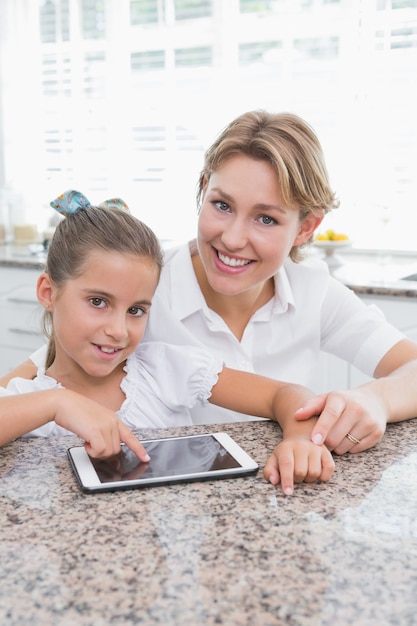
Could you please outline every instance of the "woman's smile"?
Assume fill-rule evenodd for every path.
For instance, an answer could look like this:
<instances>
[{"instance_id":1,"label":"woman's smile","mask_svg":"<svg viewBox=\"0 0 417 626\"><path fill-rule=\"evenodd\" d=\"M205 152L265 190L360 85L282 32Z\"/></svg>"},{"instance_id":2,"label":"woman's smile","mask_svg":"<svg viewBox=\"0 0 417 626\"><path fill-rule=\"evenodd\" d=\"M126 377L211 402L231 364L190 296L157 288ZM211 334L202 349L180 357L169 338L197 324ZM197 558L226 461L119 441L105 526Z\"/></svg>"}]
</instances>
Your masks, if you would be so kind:
<instances>
[{"instance_id":1,"label":"woman's smile","mask_svg":"<svg viewBox=\"0 0 417 626\"><path fill-rule=\"evenodd\" d=\"M253 262L253 260L245 258L232 255L222 252L213 247L214 254L218 262L217 264L219 269L222 271L233 270L239 270L243 269Z\"/></svg>"},{"instance_id":2,"label":"woman's smile","mask_svg":"<svg viewBox=\"0 0 417 626\"><path fill-rule=\"evenodd\" d=\"M223 254L219 251L217 251L218 258L227 266L240 267L247 265L252 262L251 260L234 257L224 254Z\"/></svg>"}]
</instances>

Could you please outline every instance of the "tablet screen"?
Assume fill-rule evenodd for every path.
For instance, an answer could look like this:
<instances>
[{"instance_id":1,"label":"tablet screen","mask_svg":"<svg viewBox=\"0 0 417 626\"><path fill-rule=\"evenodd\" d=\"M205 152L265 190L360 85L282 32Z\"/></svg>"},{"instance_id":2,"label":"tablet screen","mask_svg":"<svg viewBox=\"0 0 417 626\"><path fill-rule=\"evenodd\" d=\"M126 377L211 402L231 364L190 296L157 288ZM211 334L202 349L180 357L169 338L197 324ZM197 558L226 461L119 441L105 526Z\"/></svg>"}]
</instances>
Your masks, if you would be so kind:
<instances>
[{"instance_id":1,"label":"tablet screen","mask_svg":"<svg viewBox=\"0 0 417 626\"><path fill-rule=\"evenodd\" d=\"M121 453L109 460L90 459L102 484L117 481L123 481L193 474L242 467L239 463L214 436L197 436L147 441L143 443L151 458L150 463L141 463L133 452L124 445Z\"/></svg>"}]
</instances>

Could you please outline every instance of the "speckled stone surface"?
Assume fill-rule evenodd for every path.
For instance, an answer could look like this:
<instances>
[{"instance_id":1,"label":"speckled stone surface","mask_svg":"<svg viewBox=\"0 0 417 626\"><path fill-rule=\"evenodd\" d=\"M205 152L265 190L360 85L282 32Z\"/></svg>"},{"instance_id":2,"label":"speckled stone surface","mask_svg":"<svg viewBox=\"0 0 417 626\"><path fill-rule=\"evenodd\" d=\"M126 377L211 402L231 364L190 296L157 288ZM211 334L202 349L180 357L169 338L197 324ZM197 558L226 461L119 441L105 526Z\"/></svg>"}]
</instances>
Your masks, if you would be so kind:
<instances>
[{"instance_id":1,"label":"speckled stone surface","mask_svg":"<svg viewBox=\"0 0 417 626\"><path fill-rule=\"evenodd\" d=\"M357 626L416 625L417 600L417 421L389 426L383 442L366 453L336 457L336 471L329 484L298 484L294 497L286 497L264 480L261 471L253 477L159 487L96 495L83 495L77 485L65 453L68 446L78 442L76 437L20 440L1 449L0 490L1 537L0 542L0 624L10 626L95 626L140 624L172 626L223 625ZM279 426L269 421L222 426L263 466L270 452L281 437ZM168 434L216 431L216 426L169 430ZM155 431L141 431L142 438L155 435ZM157 436L167 435L167 431L156 431Z\"/></svg>"}]
</instances>

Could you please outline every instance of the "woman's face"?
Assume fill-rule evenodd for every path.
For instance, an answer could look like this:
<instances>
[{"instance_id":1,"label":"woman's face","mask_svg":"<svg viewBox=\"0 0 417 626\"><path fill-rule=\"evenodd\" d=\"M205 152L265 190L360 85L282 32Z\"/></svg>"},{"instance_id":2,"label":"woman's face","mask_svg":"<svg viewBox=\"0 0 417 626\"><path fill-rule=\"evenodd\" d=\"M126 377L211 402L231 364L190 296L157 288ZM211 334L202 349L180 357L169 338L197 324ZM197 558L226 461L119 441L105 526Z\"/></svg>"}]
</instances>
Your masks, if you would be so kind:
<instances>
[{"instance_id":1,"label":"woman's face","mask_svg":"<svg viewBox=\"0 0 417 626\"><path fill-rule=\"evenodd\" d=\"M284 206L275 170L269 162L255 159L240 154L231 157L221 164L205 185L198 225L198 246L201 259L211 288L221 294L234 295L244 292L263 283L275 274L287 258L292 247L305 243L322 219L309 215L301 222L299 210Z\"/></svg>"}]
</instances>

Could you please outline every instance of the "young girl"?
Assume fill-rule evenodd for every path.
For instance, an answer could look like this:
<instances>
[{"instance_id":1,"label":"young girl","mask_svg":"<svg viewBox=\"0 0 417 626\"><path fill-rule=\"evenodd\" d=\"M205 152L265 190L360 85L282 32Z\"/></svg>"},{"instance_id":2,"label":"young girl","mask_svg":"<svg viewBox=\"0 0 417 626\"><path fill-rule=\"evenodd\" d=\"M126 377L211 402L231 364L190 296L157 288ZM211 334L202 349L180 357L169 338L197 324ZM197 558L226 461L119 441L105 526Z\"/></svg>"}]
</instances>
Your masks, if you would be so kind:
<instances>
[{"instance_id":1,"label":"young girl","mask_svg":"<svg viewBox=\"0 0 417 626\"><path fill-rule=\"evenodd\" d=\"M314 395L305 388L222 367L223 363L203 348L142 341L154 293L158 283L162 265L162 255L157 239L150 229L127 212L113 207L92 207L79 192L68 192L50 204L66 216L59 224L50 245L45 271L38 279L37 296L45 311L44 325L50 339L45 367L40 367L34 380L12 379L0 400L0 444L24 433L39 435L65 434L70 430L85 438L89 453L97 457L118 452L120 439L134 449L142 460L147 460L143 448L133 441L129 430L144 427L165 427L192 424L189 409L197 402L210 402L238 411L278 420L283 430L285 438L280 459L281 485L286 494L292 493L294 476L299 480L328 480L335 466L330 453L324 446L317 446L310 441L311 424L297 423L293 417L294 412ZM101 405L105 410L97 410L95 419L93 404L85 403L88 419L84 422L83 405L80 395ZM112 412L118 414L121 422L109 418ZM22 394L11 401L7 394Z\"/></svg>"}]
</instances>

